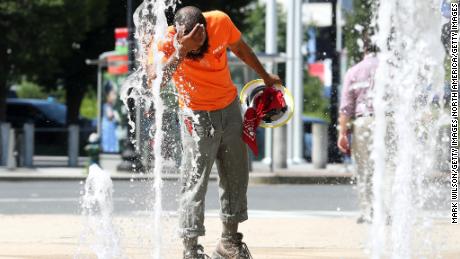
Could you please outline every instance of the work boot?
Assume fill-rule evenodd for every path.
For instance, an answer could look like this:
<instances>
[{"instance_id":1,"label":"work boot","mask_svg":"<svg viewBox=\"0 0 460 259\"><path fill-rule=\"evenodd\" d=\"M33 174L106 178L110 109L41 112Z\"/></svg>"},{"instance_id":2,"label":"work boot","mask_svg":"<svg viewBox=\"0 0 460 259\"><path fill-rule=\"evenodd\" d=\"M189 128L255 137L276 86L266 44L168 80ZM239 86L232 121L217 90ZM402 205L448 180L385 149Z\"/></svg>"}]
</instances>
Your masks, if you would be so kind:
<instances>
[{"instance_id":1,"label":"work boot","mask_svg":"<svg viewBox=\"0 0 460 259\"><path fill-rule=\"evenodd\" d=\"M361 217L357 218L356 222L357 224L361 224L365 223L368 224L372 224L372 220L367 217L366 217L362 215L363 216L359 216Z\"/></svg>"},{"instance_id":2,"label":"work boot","mask_svg":"<svg viewBox=\"0 0 460 259\"><path fill-rule=\"evenodd\" d=\"M235 233L235 234L222 237L217 245L216 249L212 255L212 259L253 259L246 244L242 241L243 235L240 233Z\"/></svg>"},{"instance_id":3,"label":"work boot","mask_svg":"<svg viewBox=\"0 0 460 259\"><path fill-rule=\"evenodd\" d=\"M373 209L371 208L368 212L362 213L360 216L356 221L357 224L361 224L365 223L368 224L372 224L373 218Z\"/></svg>"},{"instance_id":4,"label":"work boot","mask_svg":"<svg viewBox=\"0 0 460 259\"><path fill-rule=\"evenodd\" d=\"M184 250L184 254L183 258L186 259L207 259L211 258L204 253L204 249L202 245L196 244L198 245L192 246L194 247L187 248Z\"/></svg>"}]
</instances>

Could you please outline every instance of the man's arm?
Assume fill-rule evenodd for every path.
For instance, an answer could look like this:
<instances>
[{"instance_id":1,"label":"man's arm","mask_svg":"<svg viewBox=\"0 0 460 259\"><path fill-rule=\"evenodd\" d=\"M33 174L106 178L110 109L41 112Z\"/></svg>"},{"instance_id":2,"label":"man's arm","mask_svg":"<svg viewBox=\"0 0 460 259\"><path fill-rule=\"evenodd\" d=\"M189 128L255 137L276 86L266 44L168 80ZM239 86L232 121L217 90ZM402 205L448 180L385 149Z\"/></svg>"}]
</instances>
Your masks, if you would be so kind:
<instances>
[{"instance_id":1,"label":"man's arm","mask_svg":"<svg viewBox=\"0 0 460 259\"><path fill-rule=\"evenodd\" d=\"M276 84L282 84L281 80L280 80L279 76L267 73L267 72L253 51L242 38L234 44L230 44L230 50L240 59L255 71L264 81L266 86L272 86Z\"/></svg>"},{"instance_id":2,"label":"man's arm","mask_svg":"<svg viewBox=\"0 0 460 259\"><path fill-rule=\"evenodd\" d=\"M348 128L350 120L350 117L343 113L340 113L339 118L339 134L338 138L337 145L340 151L344 153L350 153L350 145L348 137Z\"/></svg>"},{"instance_id":3,"label":"man's arm","mask_svg":"<svg viewBox=\"0 0 460 259\"><path fill-rule=\"evenodd\" d=\"M201 24L197 24L191 32L186 35L183 35L183 30L179 29L177 37L178 46L174 53L168 60L164 65L163 70L163 74L162 78L161 87L165 86L171 79L176 70L179 65L185 58L188 53L199 48L205 36L205 27ZM148 76L149 80L148 83L150 87L151 84L156 77L156 73L151 68L150 72L148 69Z\"/></svg>"},{"instance_id":4,"label":"man's arm","mask_svg":"<svg viewBox=\"0 0 460 259\"><path fill-rule=\"evenodd\" d=\"M344 153L349 154L351 150L348 135L349 124L351 120L354 113L355 107L355 98L351 92L350 87L352 83L352 77L349 70L345 75L344 84L342 91L339 116L339 133L337 143L339 150Z\"/></svg>"},{"instance_id":5,"label":"man's arm","mask_svg":"<svg viewBox=\"0 0 460 259\"><path fill-rule=\"evenodd\" d=\"M187 53L184 48L180 46L172 56L163 67L163 75L161 83L160 87L161 86L162 87L166 86L168 82L172 79L172 77L180 63L184 60Z\"/></svg>"}]
</instances>

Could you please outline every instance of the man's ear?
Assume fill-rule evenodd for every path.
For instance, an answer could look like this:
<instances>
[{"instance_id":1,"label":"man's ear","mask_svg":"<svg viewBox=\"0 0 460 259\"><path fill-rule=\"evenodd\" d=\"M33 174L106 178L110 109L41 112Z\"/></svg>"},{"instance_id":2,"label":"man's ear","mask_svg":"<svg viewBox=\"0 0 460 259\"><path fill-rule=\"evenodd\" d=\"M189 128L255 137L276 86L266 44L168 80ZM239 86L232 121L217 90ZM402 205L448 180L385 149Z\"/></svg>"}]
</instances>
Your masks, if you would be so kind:
<instances>
[{"instance_id":1,"label":"man's ear","mask_svg":"<svg viewBox=\"0 0 460 259\"><path fill-rule=\"evenodd\" d=\"M179 39L183 37L184 36L185 26L183 25L175 25L174 27L177 34L177 36Z\"/></svg>"},{"instance_id":2,"label":"man's ear","mask_svg":"<svg viewBox=\"0 0 460 259\"><path fill-rule=\"evenodd\" d=\"M181 40L184 36L183 31L177 31L176 38L177 40Z\"/></svg>"}]
</instances>

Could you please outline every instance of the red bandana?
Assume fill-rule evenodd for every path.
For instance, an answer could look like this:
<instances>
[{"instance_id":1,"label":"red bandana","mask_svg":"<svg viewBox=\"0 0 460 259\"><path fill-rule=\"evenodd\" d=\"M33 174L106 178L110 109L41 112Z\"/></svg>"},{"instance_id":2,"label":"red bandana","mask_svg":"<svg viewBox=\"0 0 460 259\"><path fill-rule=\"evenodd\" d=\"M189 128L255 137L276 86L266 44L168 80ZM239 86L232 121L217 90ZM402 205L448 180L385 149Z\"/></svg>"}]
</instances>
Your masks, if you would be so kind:
<instances>
[{"instance_id":1,"label":"red bandana","mask_svg":"<svg viewBox=\"0 0 460 259\"><path fill-rule=\"evenodd\" d=\"M249 107L245 113L244 117L243 128L243 133L242 138L244 142L248 145L253 152L255 156L258 156L258 150L256 138L256 130L260 123L263 118L271 112L275 110L280 110L287 107L281 90L277 90L273 87L266 87L261 95L257 96L254 101L253 107Z\"/></svg>"}]
</instances>

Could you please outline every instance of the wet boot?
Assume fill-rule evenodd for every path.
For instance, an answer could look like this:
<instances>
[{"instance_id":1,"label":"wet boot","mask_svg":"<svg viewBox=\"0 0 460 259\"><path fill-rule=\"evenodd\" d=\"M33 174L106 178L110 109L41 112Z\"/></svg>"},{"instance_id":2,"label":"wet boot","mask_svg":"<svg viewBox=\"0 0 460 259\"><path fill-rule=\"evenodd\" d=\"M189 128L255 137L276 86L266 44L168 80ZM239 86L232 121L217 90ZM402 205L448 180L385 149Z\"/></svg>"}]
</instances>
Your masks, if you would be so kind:
<instances>
[{"instance_id":1,"label":"wet boot","mask_svg":"<svg viewBox=\"0 0 460 259\"><path fill-rule=\"evenodd\" d=\"M356 221L357 224L364 224L364 223L368 224L372 224L372 220L367 217L366 217L362 215L363 216L358 217Z\"/></svg>"},{"instance_id":2,"label":"wet boot","mask_svg":"<svg viewBox=\"0 0 460 259\"><path fill-rule=\"evenodd\" d=\"M368 212L361 214L359 218L356 221L357 224L361 224L365 223L368 224L372 224L373 216L373 209L371 208Z\"/></svg>"},{"instance_id":3,"label":"wet boot","mask_svg":"<svg viewBox=\"0 0 460 259\"><path fill-rule=\"evenodd\" d=\"M189 239L187 238L183 240L184 246L183 259L209 259L210 257L205 254L203 246L197 243L197 238L193 238Z\"/></svg>"},{"instance_id":4,"label":"wet boot","mask_svg":"<svg viewBox=\"0 0 460 259\"><path fill-rule=\"evenodd\" d=\"M251 259L253 258L249 251L247 245L242 241L243 235L240 233L236 233L232 235L224 235L220 240L211 258L214 259Z\"/></svg>"}]
</instances>

